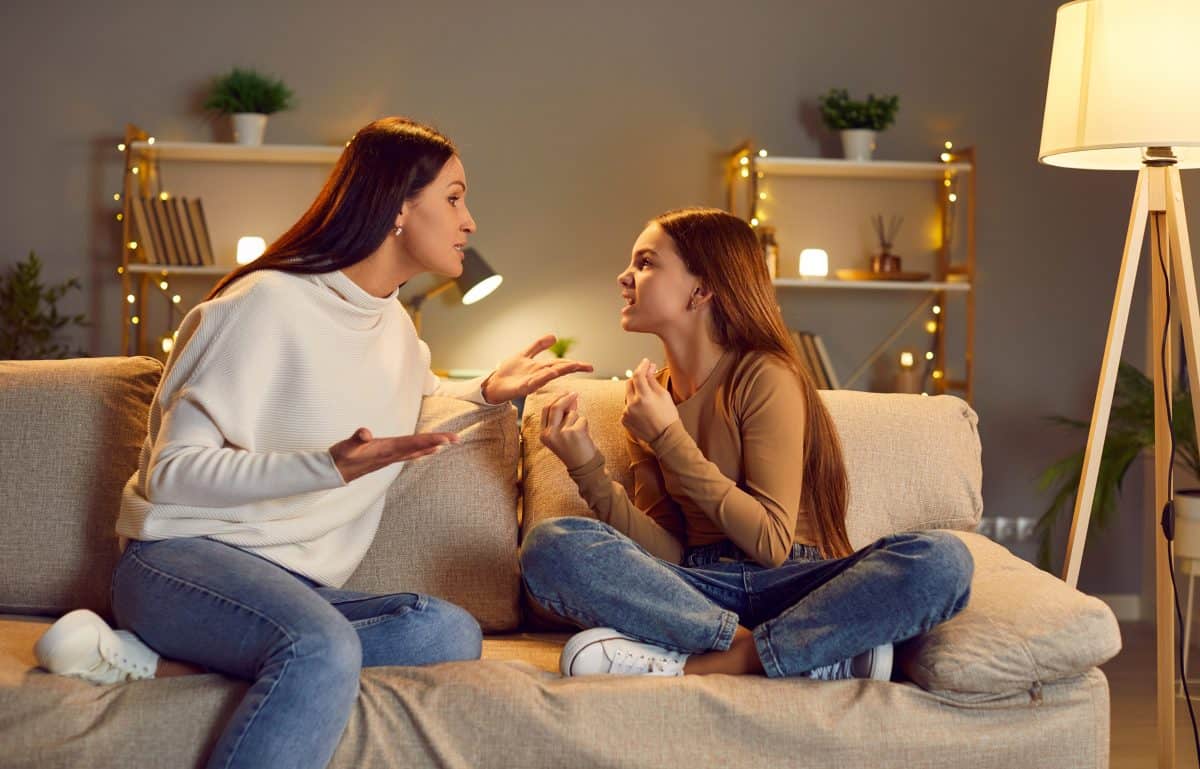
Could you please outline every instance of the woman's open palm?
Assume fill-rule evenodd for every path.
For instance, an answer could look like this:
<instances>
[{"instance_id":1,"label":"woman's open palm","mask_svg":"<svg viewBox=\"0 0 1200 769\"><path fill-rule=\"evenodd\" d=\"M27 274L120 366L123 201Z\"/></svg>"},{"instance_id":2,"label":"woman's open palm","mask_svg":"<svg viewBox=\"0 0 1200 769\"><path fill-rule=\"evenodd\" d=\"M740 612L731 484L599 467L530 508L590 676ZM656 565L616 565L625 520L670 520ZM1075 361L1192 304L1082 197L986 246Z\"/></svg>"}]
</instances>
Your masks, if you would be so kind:
<instances>
[{"instance_id":1,"label":"woman's open palm","mask_svg":"<svg viewBox=\"0 0 1200 769\"><path fill-rule=\"evenodd\" d=\"M329 450L339 472L347 483L357 478L397 462L415 459L435 453L444 445L460 442L457 433L443 432L391 437L375 438L369 429L361 427L349 438L332 445Z\"/></svg>"}]
</instances>

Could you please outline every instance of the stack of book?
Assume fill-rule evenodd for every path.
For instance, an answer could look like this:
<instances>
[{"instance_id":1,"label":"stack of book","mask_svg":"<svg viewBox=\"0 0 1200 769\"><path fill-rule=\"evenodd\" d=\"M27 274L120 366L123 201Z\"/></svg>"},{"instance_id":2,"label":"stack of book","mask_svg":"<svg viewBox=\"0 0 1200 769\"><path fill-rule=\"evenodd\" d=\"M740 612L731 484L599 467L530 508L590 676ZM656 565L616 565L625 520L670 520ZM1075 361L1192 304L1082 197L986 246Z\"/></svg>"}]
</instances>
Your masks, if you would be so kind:
<instances>
[{"instance_id":1,"label":"stack of book","mask_svg":"<svg viewBox=\"0 0 1200 769\"><path fill-rule=\"evenodd\" d=\"M840 384L825 346L822 340L818 335L802 331L792 331L791 334L802 362L807 368L817 388L825 390L839 389Z\"/></svg>"},{"instance_id":2,"label":"stack of book","mask_svg":"<svg viewBox=\"0 0 1200 769\"><path fill-rule=\"evenodd\" d=\"M173 266L199 266L215 264L211 243L202 204L200 198L164 197L135 197L131 199L136 238L145 262Z\"/></svg>"}]
</instances>

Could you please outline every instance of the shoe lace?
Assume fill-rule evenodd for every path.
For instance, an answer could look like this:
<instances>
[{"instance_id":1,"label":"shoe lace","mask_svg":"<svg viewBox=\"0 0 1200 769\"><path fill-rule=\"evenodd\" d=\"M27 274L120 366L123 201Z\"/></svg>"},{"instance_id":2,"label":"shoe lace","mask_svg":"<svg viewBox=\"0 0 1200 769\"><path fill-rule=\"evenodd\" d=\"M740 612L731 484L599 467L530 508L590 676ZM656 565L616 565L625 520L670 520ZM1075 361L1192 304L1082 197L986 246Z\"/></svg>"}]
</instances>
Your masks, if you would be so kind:
<instances>
[{"instance_id":1,"label":"shoe lace","mask_svg":"<svg viewBox=\"0 0 1200 769\"><path fill-rule=\"evenodd\" d=\"M659 674L674 673L677 666L677 658L672 655L660 655L624 650L617 650L613 655L612 659L611 672L619 674Z\"/></svg>"},{"instance_id":2,"label":"shoe lace","mask_svg":"<svg viewBox=\"0 0 1200 769\"><path fill-rule=\"evenodd\" d=\"M810 679L819 680L839 680L853 678L851 665L852 659L846 659L831 664L818 667L809 671L807 675Z\"/></svg>"}]
</instances>

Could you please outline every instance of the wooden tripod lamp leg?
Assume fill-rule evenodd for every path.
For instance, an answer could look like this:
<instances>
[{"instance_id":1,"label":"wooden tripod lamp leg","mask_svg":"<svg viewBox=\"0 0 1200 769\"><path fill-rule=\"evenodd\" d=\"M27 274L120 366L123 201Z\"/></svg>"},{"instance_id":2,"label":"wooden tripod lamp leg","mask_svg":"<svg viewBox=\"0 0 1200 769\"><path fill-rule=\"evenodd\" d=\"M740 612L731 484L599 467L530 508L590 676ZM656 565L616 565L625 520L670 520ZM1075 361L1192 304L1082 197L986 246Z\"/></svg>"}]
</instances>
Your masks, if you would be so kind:
<instances>
[{"instance_id":1,"label":"wooden tripod lamp leg","mask_svg":"<svg viewBox=\"0 0 1200 769\"><path fill-rule=\"evenodd\" d=\"M1083 470L1067 545L1063 579L1072 587L1077 587L1081 561L1089 523L1104 440L1108 424L1121 350L1123 344L1148 214L1147 169L1142 169L1138 175L1117 287L1101 369L1101 373L1084 457Z\"/></svg>"}]
</instances>

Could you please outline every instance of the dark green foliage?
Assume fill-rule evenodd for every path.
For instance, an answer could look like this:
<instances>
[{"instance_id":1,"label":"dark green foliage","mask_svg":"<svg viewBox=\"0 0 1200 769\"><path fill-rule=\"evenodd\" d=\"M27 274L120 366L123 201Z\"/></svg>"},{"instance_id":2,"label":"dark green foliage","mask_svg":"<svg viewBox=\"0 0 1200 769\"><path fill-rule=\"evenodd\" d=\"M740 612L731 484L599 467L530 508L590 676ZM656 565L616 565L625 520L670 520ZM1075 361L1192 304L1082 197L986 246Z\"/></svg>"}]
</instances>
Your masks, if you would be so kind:
<instances>
[{"instance_id":1,"label":"dark green foliage","mask_svg":"<svg viewBox=\"0 0 1200 769\"><path fill-rule=\"evenodd\" d=\"M874 94L868 94L866 101L851 100L846 89L831 89L828 93L819 98L821 114L826 126L832 130L863 129L882 131L894 122L898 108L898 95L875 98Z\"/></svg>"},{"instance_id":2,"label":"dark green foliage","mask_svg":"<svg viewBox=\"0 0 1200 769\"><path fill-rule=\"evenodd\" d=\"M1134 366L1121 361L1100 464L1088 533L1089 542L1113 522L1116 502L1127 471L1140 454L1154 445L1154 391L1152 381ZM1042 513L1036 529L1040 536L1039 565L1049 569L1054 532L1061 513L1072 514L1081 478L1085 447L1058 461L1045 470L1038 479L1038 488L1043 491L1053 489L1054 495L1049 507ZM1172 428L1176 441L1176 462L1200 477L1200 453L1197 448L1193 411L1190 392L1182 389L1173 395ZM1058 416L1047 418L1057 424L1087 432L1089 422Z\"/></svg>"},{"instance_id":3,"label":"dark green foliage","mask_svg":"<svg viewBox=\"0 0 1200 769\"><path fill-rule=\"evenodd\" d=\"M0 359L31 359L62 358L83 353L72 351L57 339L59 332L69 325L87 326L83 315L60 315L56 304L68 291L80 289L80 282L75 277L55 286L44 286L41 281L41 262L32 250L27 260L13 265L0 279Z\"/></svg>"},{"instance_id":4,"label":"dark green foliage","mask_svg":"<svg viewBox=\"0 0 1200 769\"><path fill-rule=\"evenodd\" d=\"M205 109L224 114L245 113L270 114L292 108L294 104L294 93L280 80L273 80L252 70L246 70L235 67L230 73L216 79L204 105Z\"/></svg>"}]
</instances>

